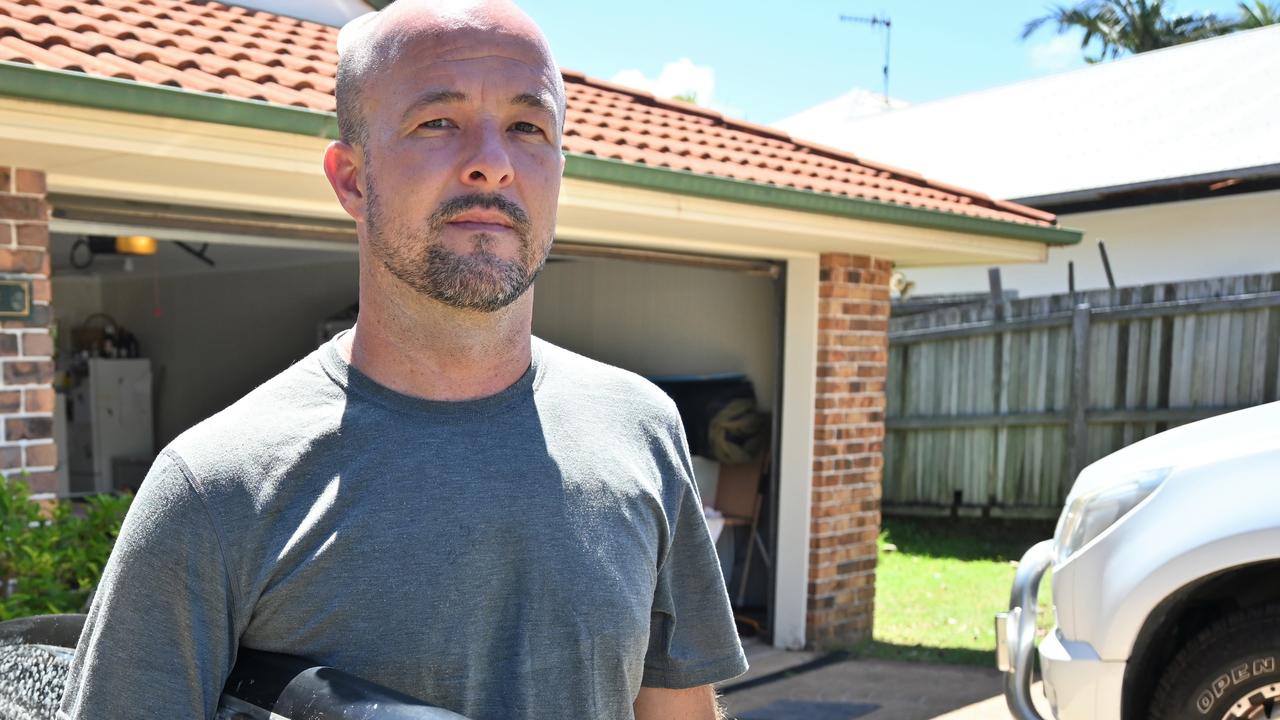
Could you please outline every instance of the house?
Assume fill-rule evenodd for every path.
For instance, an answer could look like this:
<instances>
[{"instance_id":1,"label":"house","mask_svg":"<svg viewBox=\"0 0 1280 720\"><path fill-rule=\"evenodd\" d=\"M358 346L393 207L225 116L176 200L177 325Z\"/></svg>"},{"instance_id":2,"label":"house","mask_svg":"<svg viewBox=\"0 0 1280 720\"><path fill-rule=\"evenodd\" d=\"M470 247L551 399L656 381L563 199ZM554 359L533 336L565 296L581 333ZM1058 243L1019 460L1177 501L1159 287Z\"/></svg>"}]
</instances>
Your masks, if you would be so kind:
<instances>
[{"instance_id":1,"label":"house","mask_svg":"<svg viewBox=\"0 0 1280 720\"><path fill-rule=\"evenodd\" d=\"M846 122L859 118L890 112L895 112L912 106L906 101L862 88L855 87L843 94L788 117L782 122L786 124L787 131L798 137L809 137L811 129L816 134L821 134L823 130L829 126L839 126Z\"/></svg>"},{"instance_id":2,"label":"house","mask_svg":"<svg viewBox=\"0 0 1280 720\"><path fill-rule=\"evenodd\" d=\"M156 447L311 350L326 318L356 301L355 228L336 203L320 168L321 152L336 133L332 94L337 28L245 8L191 0L30 0L0 8L0 226L12 239L0 253L0 278L28 282L36 304L27 318L4 321L1 457L9 474L26 471L40 493L59 493L53 425L59 399L50 327L56 328L60 366L72 356L77 341L110 325L130 329L153 367ZM539 279L534 332L559 344L648 375L731 373L746 375L773 420L773 480L766 496L767 545L774 560L768 595L772 643L782 647L839 645L870 635L874 590L891 268L1042 261L1050 247L1079 241L1046 213L937 182L679 101L665 100L565 69L568 109L564 146L567 156L553 260ZM88 237L146 236L156 241L153 256L87 255Z\"/></svg>"},{"instance_id":3,"label":"house","mask_svg":"<svg viewBox=\"0 0 1280 720\"><path fill-rule=\"evenodd\" d=\"M775 124L791 134L912 168L918 172L1055 213L1064 226L1084 230L1085 243L1052 249L1045 264L1002 267L1003 286L1025 296L1065 292L1069 260L1074 262L1077 288L1100 288L1108 286L1096 241L1104 239L1117 284L1124 286L1280 270L1276 231L1280 218L1280 97L1275 88L1280 72L1280 26L1269 26L1128 57L1067 72L864 117L847 118L832 110L821 117L811 110ZM988 286L986 266L908 270L917 294L983 292Z\"/></svg>"},{"instance_id":4,"label":"house","mask_svg":"<svg viewBox=\"0 0 1280 720\"><path fill-rule=\"evenodd\" d=\"M236 4L243 7L325 24L340 26L361 15L371 11L380 9L390 4L391 0L311 0L305 3L300 3L295 0L247 0Z\"/></svg>"}]
</instances>

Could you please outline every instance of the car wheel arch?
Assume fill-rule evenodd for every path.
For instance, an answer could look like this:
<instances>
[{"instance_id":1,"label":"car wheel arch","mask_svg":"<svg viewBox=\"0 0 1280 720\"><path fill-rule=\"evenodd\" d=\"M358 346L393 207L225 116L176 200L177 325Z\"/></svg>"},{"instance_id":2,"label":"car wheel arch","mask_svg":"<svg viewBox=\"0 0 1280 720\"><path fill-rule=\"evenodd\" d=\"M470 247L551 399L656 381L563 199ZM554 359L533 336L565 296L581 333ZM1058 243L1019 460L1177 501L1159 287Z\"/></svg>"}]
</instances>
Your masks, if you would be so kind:
<instances>
[{"instance_id":1,"label":"car wheel arch","mask_svg":"<svg viewBox=\"0 0 1280 720\"><path fill-rule=\"evenodd\" d=\"M1280 558L1232 566L1200 577L1182 586L1159 602L1148 615L1135 639L1126 664L1123 686L1121 719L1126 720L1146 720L1146 711L1164 665L1202 629L1224 614L1280 600L1280 587L1273 582L1280 569ZM1272 588L1261 580L1270 580Z\"/></svg>"}]
</instances>

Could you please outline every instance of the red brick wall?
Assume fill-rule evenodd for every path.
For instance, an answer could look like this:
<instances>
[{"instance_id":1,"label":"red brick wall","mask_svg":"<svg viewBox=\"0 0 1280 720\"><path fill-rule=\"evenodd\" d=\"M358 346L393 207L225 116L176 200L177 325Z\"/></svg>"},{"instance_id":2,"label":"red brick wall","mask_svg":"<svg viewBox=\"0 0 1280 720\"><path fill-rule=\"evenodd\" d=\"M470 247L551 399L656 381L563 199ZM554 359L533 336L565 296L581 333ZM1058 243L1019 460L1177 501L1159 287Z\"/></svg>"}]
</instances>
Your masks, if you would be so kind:
<instances>
[{"instance_id":1,"label":"red brick wall","mask_svg":"<svg viewBox=\"0 0 1280 720\"><path fill-rule=\"evenodd\" d=\"M50 275L48 215L44 172L0 166L0 279L21 278L32 280L33 311L30 320L5 320L0 323L0 471L7 477L28 473L26 479L36 496L56 492L55 468L57 455L53 440L53 344L50 332Z\"/></svg>"},{"instance_id":2,"label":"red brick wall","mask_svg":"<svg viewBox=\"0 0 1280 720\"><path fill-rule=\"evenodd\" d=\"M873 618L877 536L879 532L888 332L890 261L863 256L824 253L820 260L820 297L817 381L807 623L808 644L818 648L838 647L870 637Z\"/></svg>"}]
</instances>

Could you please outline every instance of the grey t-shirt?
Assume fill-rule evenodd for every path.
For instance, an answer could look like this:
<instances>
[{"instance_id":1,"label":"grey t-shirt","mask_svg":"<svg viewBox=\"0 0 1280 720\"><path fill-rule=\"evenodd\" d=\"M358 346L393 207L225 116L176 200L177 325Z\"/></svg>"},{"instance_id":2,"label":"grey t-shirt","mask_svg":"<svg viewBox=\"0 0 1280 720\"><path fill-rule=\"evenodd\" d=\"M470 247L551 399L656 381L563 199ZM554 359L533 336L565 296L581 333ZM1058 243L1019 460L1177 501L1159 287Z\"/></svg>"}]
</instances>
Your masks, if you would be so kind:
<instances>
[{"instance_id":1,"label":"grey t-shirt","mask_svg":"<svg viewBox=\"0 0 1280 720\"><path fill-rule=\"evenodd\" d=\"M629 718L640 686L684 688L732 678L746 669L715 552L708 535L677 413L667 396L639 377L534 339L532 365L520 380L497 395L473 401L443 402L416 399L384 388L343 361L333 341L174 441L158 458L135 500L105 572L72 666L60 718L211 717L239 647L290 653L335 667L480 720Z\"/></svg>"}]
</instances>

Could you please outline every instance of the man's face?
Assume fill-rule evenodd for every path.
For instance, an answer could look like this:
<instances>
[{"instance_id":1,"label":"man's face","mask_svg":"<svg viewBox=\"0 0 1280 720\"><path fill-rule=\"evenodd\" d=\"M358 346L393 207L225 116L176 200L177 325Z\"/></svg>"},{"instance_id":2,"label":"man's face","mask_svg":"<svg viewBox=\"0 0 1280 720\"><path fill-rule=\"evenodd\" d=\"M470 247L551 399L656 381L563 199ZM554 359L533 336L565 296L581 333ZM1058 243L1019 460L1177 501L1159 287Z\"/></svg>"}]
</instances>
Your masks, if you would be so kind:
<instances>
[{"instance_id":1,"label":"man's face","mask_svg":"<svg viewBox=\"0 0 1280 720\"><path fill-rule=\"evenodd\" d=\"M563 160L554 78L556 71L532 43L518 36L468 28L406 43L388 69L369 81L364 98L369 131L363 169L367 200L365 220L370 252L390 273L417 292L456 308L492 312L511 304L528 289L544 263L552 241Z\"/></svg>"}]
</instances>

